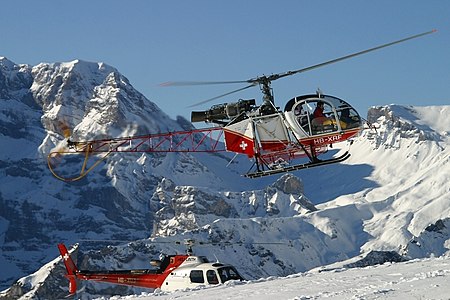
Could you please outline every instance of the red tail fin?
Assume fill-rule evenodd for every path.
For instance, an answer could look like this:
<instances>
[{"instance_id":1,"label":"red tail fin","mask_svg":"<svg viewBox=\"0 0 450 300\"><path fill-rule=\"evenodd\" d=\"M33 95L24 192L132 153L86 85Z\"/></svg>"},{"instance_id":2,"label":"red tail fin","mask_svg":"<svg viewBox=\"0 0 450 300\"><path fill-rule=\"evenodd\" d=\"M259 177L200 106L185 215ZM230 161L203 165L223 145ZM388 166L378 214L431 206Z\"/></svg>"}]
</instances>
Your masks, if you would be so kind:
<instances>
[{"instance_id":1,"label":"red tail fin","mask_svg":"<svg viewBox=\"0 0 450 300\"><path fill-rule=\"evenodd\" d=\"M70 256L66 247L64 244L60 243L59 245L58 243L58 248L63 259L65 266L67 270L67 274L66 276L69 280L69 290L70 294L74 294L76 291L76 277L78 270L77 266L75 264Z\"/></svg>"}]
</instances>

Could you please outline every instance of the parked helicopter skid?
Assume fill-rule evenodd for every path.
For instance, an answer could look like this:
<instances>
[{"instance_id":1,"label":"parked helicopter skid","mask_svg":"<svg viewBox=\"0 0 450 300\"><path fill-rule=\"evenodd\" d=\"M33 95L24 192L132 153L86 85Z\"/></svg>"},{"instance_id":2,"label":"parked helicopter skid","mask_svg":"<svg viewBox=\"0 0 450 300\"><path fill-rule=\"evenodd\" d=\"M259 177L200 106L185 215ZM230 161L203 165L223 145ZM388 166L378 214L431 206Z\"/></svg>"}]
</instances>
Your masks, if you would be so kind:
<instances>
[{"instance_id":1,"label":"parked helicopter skid","mask_svg":"<svg viewBox=\"0 0 450 300\"><path fill-rule=\"evenodd\" d=\"M63 259L67 272L66 276L69 280L69 294L75 294L77 290L77 281L82 280L111 283L114 284L132 286L155 289L159 288L164 291L171 291L179 289L192 288L202 285L204 286L222 284L231 280L244 280L234 266L218 262L210 263L206 257L193 255L192 248L194 244L194 240L186 240L187 254L181 254L164 256L162 260L152 260L151 265L155 268L149 269L115 270L102 270L98 271L86 270L80 270L76 265L71 257L69 252L64 244L58 244L58 248Z\"/></svg>"}]
</instances>

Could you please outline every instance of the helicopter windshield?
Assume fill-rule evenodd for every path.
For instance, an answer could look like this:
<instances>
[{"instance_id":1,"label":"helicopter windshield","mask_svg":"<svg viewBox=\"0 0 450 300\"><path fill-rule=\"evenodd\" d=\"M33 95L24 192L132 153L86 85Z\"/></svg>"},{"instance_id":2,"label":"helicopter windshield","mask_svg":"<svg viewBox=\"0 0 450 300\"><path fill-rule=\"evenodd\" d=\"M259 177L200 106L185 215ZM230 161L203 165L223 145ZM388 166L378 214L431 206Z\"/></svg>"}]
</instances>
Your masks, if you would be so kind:
<instances>
[{"instance_id":1,"label":"helicopter windshield","mask_svg":"<svg viewBox=\"0 0 450 300\"><path fill-rule=\"evenodd\" d=\"M218 272L222 282L223 283L230 280L243 280L243 279L239 274L235 268L230 266L226 266L228 267L222 267L218 269Z\"/></svg>"},{"instance_id":2,"label":"helicopter windshield","mask_svg":"<svg viewBox=\"0 0 450 300\"><path fill-rule=\"evenodd\" d=\"M294 116L293 120L299 128L300 127L308 136L323 134L338 131L343 131L361 126L361 118L354 108L344 101L336 97L325 95L307 95L305 96L300 96L292 99L286 104L285 111L287 112L291 111Z\"/></svg>"}]
</instances>

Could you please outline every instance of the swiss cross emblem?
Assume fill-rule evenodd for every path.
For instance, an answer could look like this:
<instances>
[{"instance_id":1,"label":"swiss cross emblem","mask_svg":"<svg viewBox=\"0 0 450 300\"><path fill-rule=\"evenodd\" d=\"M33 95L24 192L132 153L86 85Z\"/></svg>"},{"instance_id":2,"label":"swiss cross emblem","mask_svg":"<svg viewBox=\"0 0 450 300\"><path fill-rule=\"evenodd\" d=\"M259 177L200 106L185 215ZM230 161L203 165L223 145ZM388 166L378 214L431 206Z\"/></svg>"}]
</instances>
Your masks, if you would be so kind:
<instances>
[{"instance_id":1,"label":"swiss cross emblem","mask_svg":"<svg viewBox=\"0 0 450 300\"><path fill-rule=\"evenodd\" d=\"M66 253L63 258L64 258L65 261L69 259L69 255Z\"/></svg>"},{"instance_id":2,"label":"swiss cross emblem","mask_svg":"<svg viewBox=\"0 0 450 300\"><path fill-rule=\"evenodd\" d=\"M249 145L243 140L240 144L239 146L244 152L247 147Z\"/></svg>"}]
</instances>

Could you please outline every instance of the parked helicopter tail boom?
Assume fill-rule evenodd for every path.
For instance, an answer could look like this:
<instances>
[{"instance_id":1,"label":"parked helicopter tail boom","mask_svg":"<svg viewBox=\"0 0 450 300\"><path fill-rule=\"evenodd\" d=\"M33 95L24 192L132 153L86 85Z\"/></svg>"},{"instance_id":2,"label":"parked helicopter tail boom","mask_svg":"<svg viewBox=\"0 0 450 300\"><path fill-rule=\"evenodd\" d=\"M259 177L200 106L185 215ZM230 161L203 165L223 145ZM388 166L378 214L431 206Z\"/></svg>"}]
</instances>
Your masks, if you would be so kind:
<instances>
[{"instance_id":1,"label":"parked helicopter tail boom","mask_svg":"<svg viewBox=\"0 0 450 300\"><path fill-rule=\"evenodd\" d=\"M176 255L168 256L162 261L158 261L158 269L143 269L121 270L101 270L97 271L87 270L79 270L73 261L64 244L58 244L58 248L65 264L67 272L66 276L69 280L69 293L72 294L76 293L77 287L77 280L84 280L134 286L148 288L160 288L172 271L180 266L190 256L186 255Z\"/></svg>"}]
</instances>

